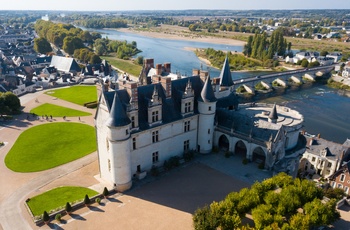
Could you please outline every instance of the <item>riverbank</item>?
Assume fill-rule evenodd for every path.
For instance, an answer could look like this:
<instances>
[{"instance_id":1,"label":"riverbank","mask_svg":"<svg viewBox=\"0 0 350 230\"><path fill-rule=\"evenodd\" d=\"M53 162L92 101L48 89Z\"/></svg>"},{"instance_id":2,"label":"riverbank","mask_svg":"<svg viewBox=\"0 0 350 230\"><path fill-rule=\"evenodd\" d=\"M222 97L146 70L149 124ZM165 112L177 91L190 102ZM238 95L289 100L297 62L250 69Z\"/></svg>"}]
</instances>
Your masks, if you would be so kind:
<instances>
[{"instance_id":1,"label":"riverbank","mask_svg":"<svg viewBox=\"0 0 350 230\"><path fill-rule=\"evenodd\" d=\"M141 30L130 27L128 28L119 28L118 31L127 33L131 33L138 34L144 36L153 38L177 40L192 41L207 43L222 44L236 46L244 46L247 42L226 38L217 37L209 36L205 36L191 32L187 31L187 28L177 27L171 27L164 25L159 26L161 27L156 27L152 29L147 30Z\"/></svg>"}]
</instances>

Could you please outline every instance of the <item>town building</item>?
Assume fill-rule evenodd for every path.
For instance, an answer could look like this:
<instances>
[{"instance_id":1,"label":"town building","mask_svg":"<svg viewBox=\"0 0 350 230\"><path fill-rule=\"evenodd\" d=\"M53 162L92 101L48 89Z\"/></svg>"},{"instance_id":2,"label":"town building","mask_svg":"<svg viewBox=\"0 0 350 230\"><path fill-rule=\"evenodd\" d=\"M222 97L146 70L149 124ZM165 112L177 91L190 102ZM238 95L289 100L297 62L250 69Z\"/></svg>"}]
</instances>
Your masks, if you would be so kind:
<instances>
[{"instance_id":1,"label":"town building","mask_svg":"<svg viewBox=\"0 0 350 230\"><path fill-rule=\"evenodd\" d=\"M334 174L340 167L344 161L348 159L350 153L350 149L346 142L343 144L332 142L319 137L315 137L314 135L304 134L306 136L307 140L306 150L301 159L299 167L300 173L304 175L304 176L311 175L311 176L316 175L327 178Z\"/></svg>"},{"instance_id":2,"label":"town building","mask_svg":"<svg viewBox=\"0 0 350 230\"><path fill-rule=\"evenodd\" d=\"M133 178L143 175L153 167L161 167L165 161L174 156L179 156L188 151L193 150L203 154L208 154L212 152L213 147L227 151L249 161L257 163L273 173L286 172L296 177L300 158L305 149L306 140L300 133L302 126L303 116L296 111L284 106L253 103L239 105L235 92L235 86L232 80L228 59L226 57L220 76L212 79L208 71L194 70L191 77L182 77L177 74L171 75L171 67L170 63L154 66L153 59L145 59L143 69L140 75L140 82L127 81L123 79L119 79L119 88L115 90L109 89L107 85L103 85L99 99L99 103L95 118L95 125L97 137L99 166L101 178L114 185L119 192L131 188ZM149 72L155 73L149 78Z\"/></svg>"}]
</instances>

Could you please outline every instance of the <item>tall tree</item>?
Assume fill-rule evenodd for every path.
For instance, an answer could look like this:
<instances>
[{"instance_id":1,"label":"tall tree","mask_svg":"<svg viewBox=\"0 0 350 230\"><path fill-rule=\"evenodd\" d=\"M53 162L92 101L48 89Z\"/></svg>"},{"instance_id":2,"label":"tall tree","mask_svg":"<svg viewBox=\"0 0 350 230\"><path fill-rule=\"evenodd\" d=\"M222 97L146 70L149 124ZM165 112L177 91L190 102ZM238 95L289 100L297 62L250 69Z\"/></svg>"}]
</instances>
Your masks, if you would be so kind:
<instances>
[{"instance_id":1,"label":"tall tree","mask_svg":"<svg viewBox=\"0 0 350 230\"><path fill-rule=\"evenodd\" d=\"M34 50L39 53L44 54L48 53L52 51L52 48L49 42L44 38L35 38L34 41Z\"/></svg>"}]
</instances>

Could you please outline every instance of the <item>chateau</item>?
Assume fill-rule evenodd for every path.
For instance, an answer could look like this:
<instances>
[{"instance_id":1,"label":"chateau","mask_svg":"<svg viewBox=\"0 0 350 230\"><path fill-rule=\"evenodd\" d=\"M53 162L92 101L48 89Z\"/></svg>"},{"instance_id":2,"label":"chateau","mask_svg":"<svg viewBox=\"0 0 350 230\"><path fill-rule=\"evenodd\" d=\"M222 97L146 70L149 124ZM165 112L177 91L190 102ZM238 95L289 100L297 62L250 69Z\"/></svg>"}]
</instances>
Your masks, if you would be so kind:
<instances>
[{"instance_id":1,"label":"chateau","mask_svg":"<svg viewBox=\"0 0 350 230\"><path fill-rule=\"evenodd\" d=\"M149 170L154 166L162 166L164 161L173 156L181 156L185 151L194 150L203 154L209 154L213 148L224 150L236 155L241 156L240 161L246 159L276 173L284 171L295 177L298 169L300 157L305 150L305 138L300 135L303 120L303 116L296 111L283 106L253 103L247 104L239 104L235 91L235 86L232 80L228 59L226 57L220 76L212 79L207 71L193 70L192 77L183 77L178 74L171 74L171 63L158 64L155 69L153 59L145 59L139 82L119 80L116 89L112 91L107 86L103 85L95 120L98 148L98 154L100 173L101 178L113 184L117 190L124 191L132 187L132 178Z\"/></svg>"}]
</instances>

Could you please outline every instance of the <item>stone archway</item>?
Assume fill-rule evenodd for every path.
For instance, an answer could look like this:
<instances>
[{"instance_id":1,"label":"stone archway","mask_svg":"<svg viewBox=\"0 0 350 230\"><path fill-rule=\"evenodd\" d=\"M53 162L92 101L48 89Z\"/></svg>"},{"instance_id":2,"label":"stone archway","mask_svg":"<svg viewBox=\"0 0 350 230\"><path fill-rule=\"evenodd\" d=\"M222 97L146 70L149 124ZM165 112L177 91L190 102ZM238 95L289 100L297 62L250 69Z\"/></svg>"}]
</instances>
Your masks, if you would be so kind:
<instances>
[{"instance_id":1,"label":"stone archway","mask_svg":"<svg viewBox=\"0 0 350 230\"><path fill-rule=\"evenodd\" d=\"M235 155L240 156L243 158L247 158L247 148L244 142L240 140L241 141L239 141L235 144L235 148L234 151Z\"/></svg>"},{"instance_id":2,"label":"stone archway","mask_svg":"<svg viewBox=\"0 0 350 230\"><path fill-rule=\"evenodd\" d=\"M228 151L229 150L230 144L228 138L227 139L226 134L225 136L224 134L220 136L219 141L219 148L224 151Z\"/></svg>"},{"instance_id":3,"label":"stone archway","mask_svg":"<svg viewBox=\"0 0 350 230\"><path fill-rule=\"evenodd\" d=\"M264 150L260 147L256 147L258 148L255 148L252 154L252 161L257 163L260 164L265 165L266 157Z\"/></svg>"}]
</instances>

